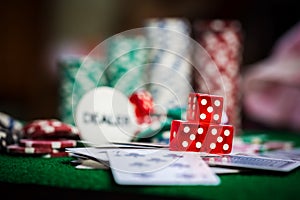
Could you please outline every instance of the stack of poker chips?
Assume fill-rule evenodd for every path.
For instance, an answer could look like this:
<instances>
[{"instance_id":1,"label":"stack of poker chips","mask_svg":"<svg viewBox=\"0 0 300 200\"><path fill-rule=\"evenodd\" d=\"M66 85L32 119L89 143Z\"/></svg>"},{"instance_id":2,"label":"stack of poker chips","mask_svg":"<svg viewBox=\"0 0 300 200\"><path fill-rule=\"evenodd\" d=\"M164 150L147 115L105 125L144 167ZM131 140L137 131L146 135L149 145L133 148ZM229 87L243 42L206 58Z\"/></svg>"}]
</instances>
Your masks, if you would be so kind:
<instances>
[{"instance_id":1,"label":"stack of poker chips","mask_svg":"<svg viewBox=\"0 0 300 200\"><path fill-rule=\"evenodd\" d=\"M189 94L192 89L191 82L192 68L189 62L191 53L191 46L189 37L190 33L190 24L187 19L181 18L151 18L144 21L146 33L150 46L149 59L148 61L150 66L149 69L150 85L149 89L154 98L154 102L166 110L176 107L184 107Z\"/></svg>"},{"instance_id":2,"label":"stack of poker chips","mask_svg":"<svg viewBox=\"0 0 300 200\"><path fill-rule=\"evenodd\" d=\"M99 86L104 86L108 84L106 76L104 72L106 66L104 60L92 58L92 56L86 57L83 55L71 55L64 55L59 59L58 63L60 70L60 74L61 78L59 95L60 93L60 100L59 109L60 119L66 123L70 124L75 125L75 123L73 115L78 103L83 95L87 92Z\"/></svg>"},{"instance_id":3,"label":"stack of poker chips","mask_svg":"<svg viewBox=\"0 0 300 200\"><path fill-rule=\"evenodd\" d=\"M6 152L7 148L7 146L12 145L18 143L21 138L23 137L23 133L22 130L23 126L22 122L5 113L1 112L0 113L0 152Z\"/></svg>"},{"instance_id":4,"label":"stack of poker chips","mask_svg":"<svg viewBox=\"0 0 300 200\"><path fill-rule=\"evenodd\" d=\"M58 157L69 156L68 152L65 151L65 147L66 148L76 147L79 134L77 128L69 124L64 123L56 119L49 119L45 120L41 119L39 120L35 120L24 125L22 129L23 134L23 138L20 139L17 144L12 144L7 146L7 153L16 155L39 156L47 158Z\"/></svg>"},{"instance_id":5,"label":"stack of poker chips","mask_svg":"<svg viewBox=\"0 0 300 200\"><path fill-rule=\"evenodd\" d=\"M206 50L207 54L201 53L202 48L195 51L195 59L199 68L195 68L194 75L194 85L195 91L199 92L215 94L224 96L224 109L228 119L226 123L234 125L238 134L240 128L240 110L241 112L240 103L240 76L239 69L242 56L242 35L240 23L235 20L223 20L215 19L213 20L198 20L193 25L195 37L195 40Z\"/></svg>"},{"instance_id":6,"label":"stack of poker chips","mask_svg":"<svg viewBox=\"0 0 300 200\"><path fill-rule=\"evenodd\" d=\"M147 43L146 37L142 34L138 35L139 34L127 36L126 34L122 35L121 34L115 36L108 40L107 45L107 66L106 73L108 80L110 86L117 89L127 96L131 95L135 91L138 89L144 88L147 81L147 77L145 73L145 64L147 60L148 51L145 47Z\"/></svg>"}]
</instances>

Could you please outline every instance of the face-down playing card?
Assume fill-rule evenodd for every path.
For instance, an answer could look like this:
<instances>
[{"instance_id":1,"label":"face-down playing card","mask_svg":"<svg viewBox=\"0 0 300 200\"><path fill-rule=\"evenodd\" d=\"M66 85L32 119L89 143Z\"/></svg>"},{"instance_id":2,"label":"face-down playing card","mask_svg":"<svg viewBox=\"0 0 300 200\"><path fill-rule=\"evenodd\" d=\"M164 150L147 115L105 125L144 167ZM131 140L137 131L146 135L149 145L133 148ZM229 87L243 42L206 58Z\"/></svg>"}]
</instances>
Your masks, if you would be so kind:
<instances>
[{"instance_id":1,"label":"face-down playing card","mask_svg":"<svg viewBox=\"0 0 300 200\"><path fill-rule=\"evenodd\" d=\"M108 151L107 150L110 166L116 183L123 185L218 185L220 181L219 177L212 171L199 155L193 152L174 152L164 149L149 150L133 149L117 149Z\"/></svg>"}]
</instances>

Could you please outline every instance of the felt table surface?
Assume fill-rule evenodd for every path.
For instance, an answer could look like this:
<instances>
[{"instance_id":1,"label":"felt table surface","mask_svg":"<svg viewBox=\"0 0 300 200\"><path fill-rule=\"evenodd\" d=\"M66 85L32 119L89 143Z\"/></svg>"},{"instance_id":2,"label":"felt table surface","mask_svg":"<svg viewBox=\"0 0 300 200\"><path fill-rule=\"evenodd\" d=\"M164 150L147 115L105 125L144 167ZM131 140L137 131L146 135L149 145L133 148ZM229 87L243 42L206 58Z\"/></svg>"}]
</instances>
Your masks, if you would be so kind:
<instances>
[{"instance_id":1,"label":"felt table surface","mask_svg":"<svg viewBox=\"0 0 300 200\"><path fill-rule=\"evenodd\" d=\"M288 173L278 173L262 171L252 171L244 173L219 175L221 182L219 186L123 186L115 183L110 170L98 170L100 169L84 170L77 169L69 162L75 158L70 157L52 158L29 157L1 154L0 157L0 189L1 193L16 194L20 191L25 196L37 197L41 198L48 195L48 197L71 197L72 199L93 194L100 197L119 197L122 199L154 199L232 199L294 199L299 190L300 178L300 167ZM281 131L244 131L244 135L251 134L268 134L273 140L293 141L295 146L300 146L300 134Z\"/></svg>"}]
</instances>

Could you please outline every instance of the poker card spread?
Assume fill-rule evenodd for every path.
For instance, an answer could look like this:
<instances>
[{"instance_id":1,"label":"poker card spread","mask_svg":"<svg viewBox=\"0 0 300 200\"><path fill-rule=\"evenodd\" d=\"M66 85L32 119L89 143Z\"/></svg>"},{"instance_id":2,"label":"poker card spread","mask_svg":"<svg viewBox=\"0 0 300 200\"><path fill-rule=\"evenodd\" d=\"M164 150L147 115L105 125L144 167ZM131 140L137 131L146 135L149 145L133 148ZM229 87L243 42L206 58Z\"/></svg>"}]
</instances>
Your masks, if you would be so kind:
<instances>
[{"instance_id":1,"label":"poker card spread","mask_svg":"<svg viewBox=\"0 0 300 200\"><path fill-rule=\"evenodd\" d=\"M85 148L67 148L67 150L74 157L91 159L103 164L111 169L114 178L117 183L123 185L220 185L220 180L212 168L207 165L197 153L193 152L172 152L167 149L157 148L153 149L135 148L103 148L87 147Z\"/></svg>"},{"instance_id":2,"label":"poker card spread","mask_svg":"<svg viewBox=\"0 0 300 200\"><path fill-rule=\"evenodd\" d=\"M130 149L123 150L117 149L115 150L111 150L107 152L112 173L116 182L123 185L216 185L220 184L220 179L207 165L198 154L182 152L172 152L168 150L152 150Z\"/></svg>"}]
</instances>

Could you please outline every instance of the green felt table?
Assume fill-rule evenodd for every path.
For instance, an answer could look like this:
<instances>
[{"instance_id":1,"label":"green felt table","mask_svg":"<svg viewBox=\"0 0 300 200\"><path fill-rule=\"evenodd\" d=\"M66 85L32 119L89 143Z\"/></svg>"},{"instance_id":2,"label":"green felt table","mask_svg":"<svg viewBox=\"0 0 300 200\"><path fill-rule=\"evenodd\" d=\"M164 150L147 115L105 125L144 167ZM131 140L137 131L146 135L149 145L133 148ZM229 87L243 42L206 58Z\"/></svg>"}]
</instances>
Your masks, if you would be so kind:
<instances>
[{"instance_id":1,"label":"green felt table","mask_svg":"<svg viewBox=\"0 0 300 200\"><path fill-rule=\"evenodd\" d=\"M27 197L39 199L44 198L60 198L80 199L87 197L96 197L100 199L115 197L122 199L223 199L296 199L295 196L298 195L300 179L300 168L288 173L273 173L262 171L253 171L245 173L220 175L221 184L217 186L122 186L115 183L109 170L80 170L75 168L70 162L73 158L69 157L57 158L51 158L27 157L7 155L0 155L0 186L1 196L5 193L11 196L20 195ZM244 131L244 134L268 134L272 139L288 141L293 141L296 146L300 146L300 135L283 131Z\"/></svg>"}]
</instances>

